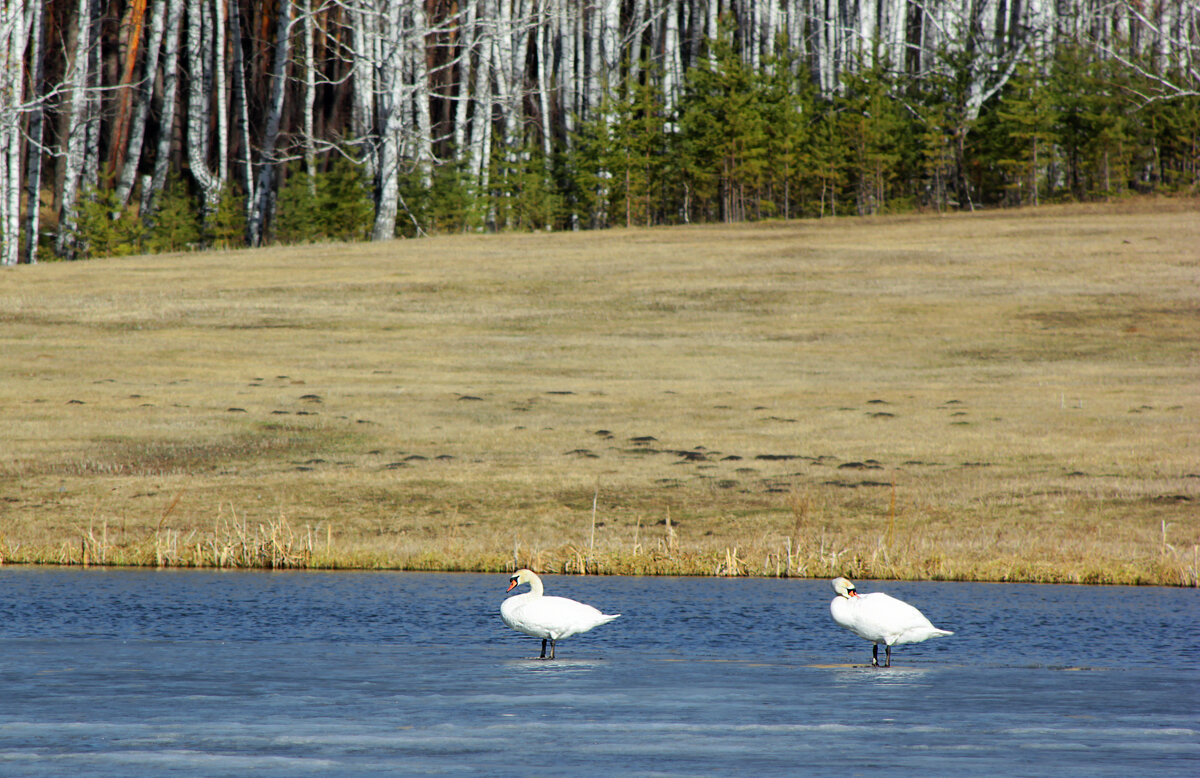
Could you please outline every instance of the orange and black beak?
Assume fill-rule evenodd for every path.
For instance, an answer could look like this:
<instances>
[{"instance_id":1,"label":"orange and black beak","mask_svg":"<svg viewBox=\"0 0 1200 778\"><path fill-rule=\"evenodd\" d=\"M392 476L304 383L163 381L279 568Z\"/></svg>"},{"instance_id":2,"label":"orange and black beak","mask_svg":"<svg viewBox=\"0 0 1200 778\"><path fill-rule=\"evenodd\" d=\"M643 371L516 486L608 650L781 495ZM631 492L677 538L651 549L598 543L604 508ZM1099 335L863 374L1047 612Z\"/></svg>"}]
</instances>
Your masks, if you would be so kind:
<instances>
[{"instance_id":1,"label":"orange and black beak","mask_svg":"<svg viewBox=\"0 0 1200 778\"><path fill-rule=\"evenodd\" d=\"M510 582L509 586L507 587L506 592L510 591L519 584L516 578L512 578Z\"/></svg>"}]
</instances>

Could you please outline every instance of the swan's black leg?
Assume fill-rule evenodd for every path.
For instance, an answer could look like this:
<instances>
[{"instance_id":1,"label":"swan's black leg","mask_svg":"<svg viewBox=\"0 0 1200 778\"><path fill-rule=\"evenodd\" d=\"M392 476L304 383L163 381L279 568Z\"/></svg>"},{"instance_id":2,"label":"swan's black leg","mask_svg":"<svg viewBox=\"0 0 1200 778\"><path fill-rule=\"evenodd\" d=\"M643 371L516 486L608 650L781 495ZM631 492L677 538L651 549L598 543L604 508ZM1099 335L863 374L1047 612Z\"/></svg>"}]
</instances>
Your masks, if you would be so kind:
<instances>
[{"instance_id":1,"label":"swan's black leg","mask_svg":"<svg viewBox=\"0 0 1200 778\"><path fill-rule=\"evenodd\" d=\"M872 655L872 666L878 666L878 644L873 644Z\"/></svg>"},{"instance_id":2,"label":"swan's black leg","mask_svg":"<svg viewBox=\"0 0 1200 778\"><path fill-rule=\"evenodd\" d=\"M546 654L547 640L543 638L542 642L541 653L538 659L546 659Z\"/></svg>"},{"instance_id":3,"label":"swan's black leg","mask_svg":"<svg viewBox=\"0 0 1200 778\"><path fill-rule=\"evenodd\" d=\"M891 647L892 646L888 645L886 647L886 662L885 667L890 667L891 661L890 663Z\"/></svg>"}]
</instances>

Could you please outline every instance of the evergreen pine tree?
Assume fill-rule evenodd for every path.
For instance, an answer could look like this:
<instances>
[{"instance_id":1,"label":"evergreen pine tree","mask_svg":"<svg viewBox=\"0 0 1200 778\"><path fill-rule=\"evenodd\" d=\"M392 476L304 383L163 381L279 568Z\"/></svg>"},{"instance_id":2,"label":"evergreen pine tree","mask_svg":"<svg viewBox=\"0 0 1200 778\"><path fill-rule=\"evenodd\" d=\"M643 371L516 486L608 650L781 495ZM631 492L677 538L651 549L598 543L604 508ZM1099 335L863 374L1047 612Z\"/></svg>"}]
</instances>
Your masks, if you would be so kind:
<instances>
[{"instance_id":1,"label":"evergreen pine tree","mask_svg":"<svg viewBox=\"0 0 1200 778\"><path fill-rule=\"evenodd\" d=\"M836 100L840 110L842 134L849 147L849 172L855 184L858 214L873 214L884 210L887 205L892 183L897 179L900 159L899 140L905 125L898 102L891 96L892 86L886 61L877 55L871 68L844 76L845 90Z\"/></svg>"},{"instance_id":2,"label":"evergreen pine tree","mask_svg":"<svg viewBox=\"0 0 1200 778\"><path fill-rule=\"evenodd\" d=\"M217 248L226 249L240 247L246 245L246 216L245 199L234 188L232 183L227 181L222 188L216 209L209 221L209 231L212 245Z\"/></svg>"},{"instance_id":3,"label":"evergreen pine tree","mask_svg":"<svg viewBox=\"0 0 1200 778\"><path fill-rule=\"evenodd\" d=\"M327 171L317 177L318 222L323 239L342 241L360 241L369 239L374 217L374 211L369 184L360 168L345 158L337 157Z\"/></svg>"},{"instance_id":4,"label":"evergreen pine tree","mask_svg":"<svg viewBox=\"0 0 1200 778\"><path fill-rule=\"evenodd\" d=\"M298 243L320 241L346 241L365 240L370 234L374 212L368 189L361 170L346 160L338 159L327 171L313 175L302 169L291 171L279 194L274 225L274 240L283 243ZM398 230L404 228L404 218L398 220Z\"/></svg>"},{"instance_id":5,"label":"evergreen pine tree","mask_svg":"<svg viewBox=\"0 0 1200 778\"><path fill-rule=\"evenodd\" d=\"M182 251L199 247L203 239L203 232L198 199L191 193L185 181L181 177L172 176L168 181L161 196L157 199L158 205L154 213L143 215L147 231L144 241L144 250L153 253Z\"/></svg>"},{"instance_id":6,"label":"evergreen pine tree","mask_svg":"<svg viewBox=\"0 0 1200 778\"><path fill-rule=\"evenodd\" d=\"M1085 116L1091 129L1085 148L1092 183L1087 194L1111 197L1127 191L1132 157L1132 143L1136 120L1126 97L1128 84L1125 69L1110 61L1101 61L1092 64L1089 70L1089 97Z\"/></svg>"},{"instance_id":7,"label":"evergreen pine tree","mask_svg":"<svg viewBox=\"0 0 1200 778\"><path fill-rule=\"evenodd\" d=\"M428 230L432 233L451 233L477 229L483 224L477 211L473 209L468 177L465 162L451 161L434 168L430 193L429 224Z\"/></svg>"},{"instance_id":8,"label":"evergreen pine tree","mask_svg":"<svg viewBox=\"0 0 1200 778\"><path fill-rule=\"evenodd\" d=\"M273 226L274 241L285 244L293 244L311 242L321 239L320 220L320 208L315 189L315 177L305 169L296 169L291 165L284 185L280 188L276 204Z\"/></svg>"},{"instance_id":9,"label":"evergreen pine tree","mask_svg":"<svg viewBox=\"0 0 1200 778\"><path fill-rule=\"evenodd\" d=\"M1081 46L1064 43L1055 48L1050 77L1051 96L1054 106L1054 124L1053 131L1062 154L1069 194L1078 200L1082 200L1088 188L1086 162L1086 149L1092 129L1090 118L1089 93L1091 89L1088 55Z\"/></svg>"},{"instance_id":10,"label":"evergreen pine tree","mask_svg":"<svg viewBox=\"0 0 1200 778\"><path fill-rule=\"evenodd\" d=\"M78 258L94 258L132 255L141 252L145 228L134 212L133 207L122 207L115 191L107 187L86 189L80 201L74 236Z\"/></svg>"},{"instance_id":11,"label":"evergreen pine tree","mask_svg":"<svg viewBox=\"0 0 1200 778\"><path fill-rule=\"evenodd\" d=\"M747 218L749 204L764 180L768 166L766 123L761 105L757 77L738 55L727 32L709 42L713 54L688 72L685 91L680 103L679 133L684 176L687 180L699 214L728 223Z\"/></svg>"},{"instance_id":12,"label":"evergreen pine tree","mask_svg":"<svg viewBox=\"0 0 1200 778\"><path fill-rule=\"evenodd\" d=\"M807 73L796 66L795 57L780 42L779 54L765 60L760 83L760 103L765 124L767 169L767 188L759 199L759 215L789 218L795 215L796 205L801 193L804 168L803 154L810 141L810 127L816 114L815 90Z\"/></svg>"},{"instance_id":13,"label":"evergreen pine tree","mask_svg":"<svg viewBox=\"0 0 1200 778\"><path fill-rule=\"evenodd\" d=\"M817 204L816 215L824 217L827 213L832 216L838 216L838 203L846 183L846 162L847 152L842 133L842 124L835 106L830 102L826 102L810 130L810 143L801 160L810 171Z\"/></svg>"},{"instance_id":14,"label":"evergreen pine tree","mask_svg":"<svg viewBox=\"0 0 1200 778\"><path fill-rule=\"evenodd\" d=\"M1050 90L1035 61L1031 60L1019 66L1006 88L994 113L995 136L1000 140L996 147L1001 151L996 160L997 165L1007 174L1006 188L1011 192L1015 204L1039 205L1041 198L1041 178L1054 153L1056 116Z\"/></svg>"}]
</instances>

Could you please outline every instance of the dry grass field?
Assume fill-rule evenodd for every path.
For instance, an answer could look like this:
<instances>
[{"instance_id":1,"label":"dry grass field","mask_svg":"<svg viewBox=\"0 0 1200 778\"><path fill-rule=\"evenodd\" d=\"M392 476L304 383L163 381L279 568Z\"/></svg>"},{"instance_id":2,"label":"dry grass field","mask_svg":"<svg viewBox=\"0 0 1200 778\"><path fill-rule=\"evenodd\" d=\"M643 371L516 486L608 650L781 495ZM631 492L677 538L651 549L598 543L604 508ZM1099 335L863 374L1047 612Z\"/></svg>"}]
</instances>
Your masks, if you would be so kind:
<instances>
[{"instance_id":1,"label":"dry grass field","mask_svg":"<svg viewBox=\"0 0 1200 778\"><path fill-rule=\"evenodd\" d=\"M1153 201L947 216L918 216L555 234L478 236L131 258L5 269L0 274L0 559L11 563L367 567L498 570L518 564L562 572L891 577L1197 585L1200 575L1200 206L1194 201Z\"/></svg>"}]
</instances>

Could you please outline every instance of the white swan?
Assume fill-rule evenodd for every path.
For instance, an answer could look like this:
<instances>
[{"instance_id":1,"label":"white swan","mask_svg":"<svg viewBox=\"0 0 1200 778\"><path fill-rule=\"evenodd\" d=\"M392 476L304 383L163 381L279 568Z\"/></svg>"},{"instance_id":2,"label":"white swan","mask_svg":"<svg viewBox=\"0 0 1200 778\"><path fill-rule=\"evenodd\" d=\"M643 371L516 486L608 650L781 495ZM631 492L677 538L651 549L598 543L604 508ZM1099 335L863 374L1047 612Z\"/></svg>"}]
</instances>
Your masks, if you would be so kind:
<instances>
[{"instance_id":1,"label":"white swan","mask_svg":"<svg viewBox=\"0 0 1200 778\"><path fill-rule=\"evenodd\" d=\"M891 646L921 642L933 637L952 635L953 632L937 628L916 608L884 593L858 594L854 584L843 576L832 580L832 585L838 596L831 601L830 610L835 623L874 643L871 664L878 667L877 645L886 645L886 667L890 667Z\"/></svg>"},{"instance_id":2,"label":"white swan","mask_svg":"<svg viewBox=\"0 0 1200 778\"><path fill-rule=\"evenodd\" d=\"M507 598L500 607L501 617L507 626L531 636L542 638L542 648L541 659L554 659L556 641L588 630L616 619L620 614L608 615L589 605L566 598L543 595L544 589L541 579L533 572L522 568L511 576L507 592L521 584L529 584L531 591ZM550 647L550 655L546 656L547 640Z\"/></svg>"}]
</instances>

